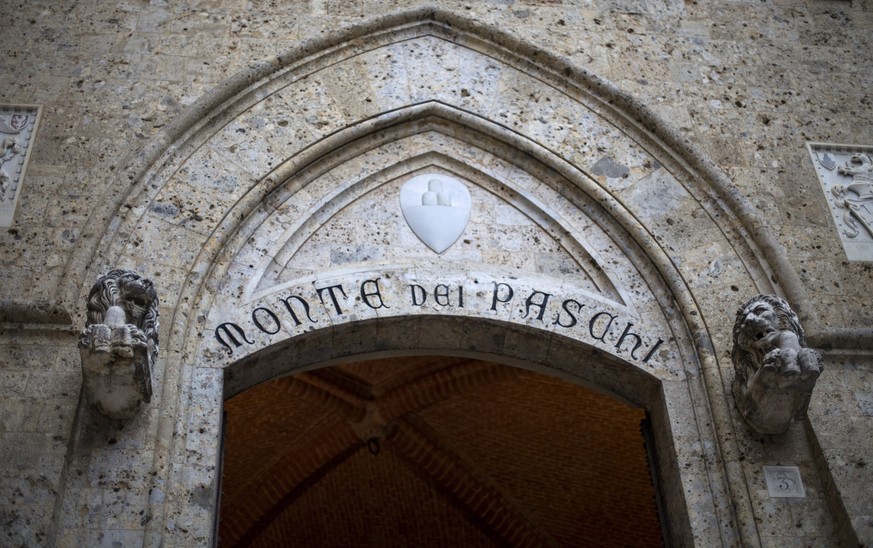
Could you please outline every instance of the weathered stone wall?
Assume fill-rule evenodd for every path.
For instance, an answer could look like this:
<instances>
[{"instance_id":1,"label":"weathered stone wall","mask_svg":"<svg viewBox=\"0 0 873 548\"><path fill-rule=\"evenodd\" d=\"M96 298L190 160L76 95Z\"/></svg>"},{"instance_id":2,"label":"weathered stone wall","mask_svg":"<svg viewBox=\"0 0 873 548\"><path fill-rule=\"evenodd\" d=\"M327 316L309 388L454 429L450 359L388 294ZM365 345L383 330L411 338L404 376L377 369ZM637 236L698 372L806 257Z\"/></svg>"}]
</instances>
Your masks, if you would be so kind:
<instances>
[{"instance_id":1,"label":"weathered stone wall","mask_svg":"<svg viewBox=\"0 0 873 548\"><path fill-rule=\"evenodd\" d=\"M846 516L837 515L837 526L843 544L853 544L856 537L868 546L873 536L873 512L869 503L868 487L873 479L870 467L871 453L869 440L873 434L873 368L873 361L869 356L827 357L828 375L824 375L810 406L809 419L810 430L815 432L817 451L817 464L825 478L825 494L833 505L845 507Z\"/></svg>"},{"instance_id":2,"label":"weathered stone wall","mask_svg":"<svg viewBox=\"0 0 873 548\"><path fill-rule=\"evenodd\" d=\"M872 311L854 306L857 284L871 280L866 265L844 264L831 232L802 144L807 140L852 143L870 143L869 61L871 10L867 1L683 2L624 0L580 5L557 2L444 2L440 5L463 16L495 26L513 36L558 55L611 82L657 112L724 169L751 203L773 221L771 228L805 272L805 282L816 294L821 320L834 325L869 325ZM368 15L420 5L415 2L310 2L265 9L238 2L205 1L184 3L128 2L29 3L5 8L10 20L4 38L2 101L45 105L45 112L14 230L4 233L4 295L55 298L69 250L107 219L89 219L92 200L126 184L113 177L157 132L184 111L184 107L254 61L265 60L308 38L319 37Z\"/></svg>"},{"instance_id":3,"label":"weathered stone wall","mask_svg":"<svg viewBox=\"0 0 873 548\"><path fill-rule=\"evenodd\" d=\"M421 6L420 2L380 1L281 3L275 7L240 1L30 2L5 6L0 102L43 105L42 116L13 227L0 231L0 296L4 306L0 366L0 463L0 544L46 543L63 524L90 530L67 540L86 544L143 539L135 531L150 519L123 493L132 486L131 499L148 497L149 479L124 477L103 467L135 459L166 423L148 423L139 435L81 439L72 436L80 386L75 332L65 315L31 312L38 301L62 305L80 326L93 257L103 237L123 225L124 199L144 184L129 168L170 143L201 114L190 105L256 61L269 60L298 44L328 37L373 16ZM809 443L796 450L756 441L742 448L756 464L815 460L822 475L811 486L826 491L832 506L844 506L846 520L836 524L844 539L873 542L870 496L858 487L873 481L862 455L873 454L867 433L873 412L868 379L873 311L868 299L873 281L871 264L846 262L807 152L805 141L873 144L873 57L873 5L869 0L685 1L626 0L574 2L496 0L492 2L439 2L440 8L485 29L492 28L606 80L663 119L680 140L687 140L727 176L738 194L783 247L758 251L785 257L792 269L768 274L794 297L813 344L833 347L810 409ZM694 258L702 278L687 281L697 288L722 371L726 369L729 327L735 307L747 296L722 285L723 249L702 247ZM167 264L163 316L170 319L189 265L209 235L198 222L217 223L225 210L190 202L177 213L189 216L188 235L166 242L178 270ZM762 526L764 545L777 545L789 529L819 541L827 515L798 516L778 500L755 507L755 520L781 523ZM358 116L337 104L321 103L311 116L292 121L302 136L316 135L337 118ZM584 165L604 183L621 176L622 165ZM99 453L111 453L115 455L63 459L69 448L100 446ZM530 131L538 111L524 109L509 113ZM205 182L196 172L181 174L194 197ZM135 234L117 235L131 258L140 244ZM62 498L70 472L80 478L72 497ZM750 476L750 491L761 491L760 477ZM263 164L271 155L266 149L251 164ZM693 258L686 253L672 257L678 264ZM524 91L493 88L494 93L518 94ZM117 202L114 208L99 207L108 200Z\"/></svg>"}]
</instances>

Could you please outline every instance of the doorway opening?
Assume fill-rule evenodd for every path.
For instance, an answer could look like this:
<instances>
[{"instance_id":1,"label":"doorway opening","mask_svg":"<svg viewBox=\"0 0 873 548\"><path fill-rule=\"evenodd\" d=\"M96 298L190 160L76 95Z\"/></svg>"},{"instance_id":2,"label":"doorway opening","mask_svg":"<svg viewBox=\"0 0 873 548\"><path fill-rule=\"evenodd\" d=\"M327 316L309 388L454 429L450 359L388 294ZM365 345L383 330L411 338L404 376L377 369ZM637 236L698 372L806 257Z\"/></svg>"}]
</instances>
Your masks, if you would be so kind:
<instances>
[{"instance_id":1,"label":"doorway opening","mask_svg":"<svg viewBox=\"0 0 873 548\"><path fill-rule=\"evenodd\" d=\"M405 356L349 363L283 377L254 386L225 402L226 437L221 492L219 546L489 546L493 545L594 546L659 546L664 540L644 433L645 411L593 390L543 374L482 360L444 356Z\"/></svg>"}]
</instances>

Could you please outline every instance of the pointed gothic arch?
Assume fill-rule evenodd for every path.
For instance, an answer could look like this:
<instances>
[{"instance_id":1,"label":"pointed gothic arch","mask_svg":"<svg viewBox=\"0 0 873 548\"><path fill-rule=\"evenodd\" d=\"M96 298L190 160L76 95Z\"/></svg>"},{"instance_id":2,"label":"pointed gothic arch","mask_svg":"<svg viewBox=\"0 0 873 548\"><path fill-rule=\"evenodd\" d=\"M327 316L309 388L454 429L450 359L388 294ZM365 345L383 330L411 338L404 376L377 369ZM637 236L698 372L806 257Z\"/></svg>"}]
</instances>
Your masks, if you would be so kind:
<instances>
[{"instance_id":1,"label":"pointed gothic arch","mask_svg":"<svg viewBox=\"0 0 873 548\"><path fill-rule=\"evenodd\" d=\"M486 324L530 340L553 340L563 359L543 364L520 348L498 347L486 352L518 365L551 367L556 375L573 353L598 357L587 369L571 373L577 382L591 382L660 412L662 452L687 464L664 472L677 477L668 512L677 538L724 543L756 542L756 530L731 431L731 413L720 372L730 367L713 356L711 338L727 336L721 319L702 316L695 289L713 283L694 259L704 245L725 258L719 281L743 291L790 292L795 303L803 303L793 271L785 266L757 220L719 171L647 110L599 78L488 28L475 26L452 13L420 9L361 25L337 40L303 45L237 76L201 102L130 163L114 198L93 215L110 219L105 234L94 234L68 266L71 302L86 283L78 271L101 272L107 265L135 268L163 284L165 325L169 327L153 405L137 421L156 441L151 465L169 496L149 500L150 532L163 535L169 522L192 524L177 538L181 543L207 537L216 506L204 495L191 507L191 495L214 488L218 441L196 433L217 431L223 395L293 370L276 362L276 352L307 348L303 341L340 336L352 345L336 356L318 346L308 358L296 353L300 367L379 352L380 334L398 333L397 322L408 317L459 335L452 351L483 352L464 339ZM482 295L513 278L487 260L441 264L394 261L349 269L328 261L329 270L280 278L299 247L353 202L425 168L444 170L462 177L490 199L518 210L587 274L595 288L615 290L606 298L585 287L519 268L526 291L578 300L586 293L626 329L598 342L584 332L558 333L560 322L547 323L488 308L437 315L373 307L343 319L322 308L325 328L306 333L289 323L257 333L253 315L275 292L321 281L348 285L364 294L361 284L389 271L395 279L435 285L443 275L458 283L484 273ZM642 338L646 331L648 348L663 340L663 355L645 364L621 343L627 332ZM221 345L213 335L226 322L240 327L252 346ZM274 263L278 284L251 284L250 267L263 280ZM674 442L679 438L700 440L700 453L687 453ZM698 503L689 494L697 490L708 494L706 509L689 518ZM419 341L400 350L434 350ZM632 397L635 383L644 385L647 396ZM289 218L299 225L293 231L282 226Z\"/></svg>"}]
</instances>

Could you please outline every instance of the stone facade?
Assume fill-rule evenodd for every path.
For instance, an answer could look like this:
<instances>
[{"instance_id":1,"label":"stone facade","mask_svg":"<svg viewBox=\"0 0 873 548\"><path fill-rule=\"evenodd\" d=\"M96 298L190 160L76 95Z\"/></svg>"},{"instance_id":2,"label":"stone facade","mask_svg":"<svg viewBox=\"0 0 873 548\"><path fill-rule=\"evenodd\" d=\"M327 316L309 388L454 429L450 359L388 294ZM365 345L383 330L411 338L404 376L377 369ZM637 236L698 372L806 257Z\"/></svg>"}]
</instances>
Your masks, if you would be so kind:
<instances>
[{"instance_id":1,"label":"stone facade","mask_svg":"<svg viewBox=\"0 0 873 548\"><path fill-rule=\"evenodd\" d=\"M675 1L671 0L422 2L377 0L252 3L238 1L29 2L7 8L0 103L41 106L40 118L11 226L0 231L0 317L0 545L207 545L213 540L222 401L271 377L357 358L414 352L482 357L596 386L646 409L652 417L666 514L675 545L873 545L873 466L873 322L871 262L848 260L807 143L845 143L864 151L872 144L873 4L868 0ZM112 421L82 404L82 377L77 342L86 317L86 297L96 278L113 269L131 269L153 281L161 297L161 355L151 372L152 400L128 421ZM825 365L804 418L776 437L750 431L733 404L732 327L736 308L756 293L779 294L793 307ZM407 181L429 172L463 182L471 197L470 217L462 236L440 254L421 243L404 219L398 192ZM763 466L797 466L806 497L772 498Z\"/></svg>"}]
</instances>

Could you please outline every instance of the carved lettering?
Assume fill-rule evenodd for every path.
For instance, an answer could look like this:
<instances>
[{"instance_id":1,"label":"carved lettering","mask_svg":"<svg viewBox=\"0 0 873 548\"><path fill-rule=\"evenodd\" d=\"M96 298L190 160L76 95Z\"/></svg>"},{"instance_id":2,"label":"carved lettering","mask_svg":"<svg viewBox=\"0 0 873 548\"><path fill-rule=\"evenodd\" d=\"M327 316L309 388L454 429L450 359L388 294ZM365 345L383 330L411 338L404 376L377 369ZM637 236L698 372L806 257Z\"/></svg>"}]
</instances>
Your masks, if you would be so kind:
<instances>
[{"instance_id":1,"label":"carved lettering","mask_svg":"<svg viewBox=\"0 0 873 548\"><path fill-rule=\"evenodd\" d=\"M647 363L649 359L653 356L656 350L662 345L664 341L660 338L658 338L658 342L654 345L643 359L643 363Z\"/></svg>"},{"instance_id":2,"label":"carved lettering","mask_svg":"<svg viewBox=\"0 0 873 548\"><path fill-rule=\"evenodd\" d=\"M292 299L299 303L302 305L304 312L310 323L317 323L317 321L312 318L310 314L310 306L306 300L301 297L293 295L279 300L283 303L290 314L297 327L302 324L290 302Z\"/></svg>"},{"instance_id":3,"label":"carved lettering","mask_svg":"<svg viewBox=\"0 0 873 548\"><path fill-rule=\"evenodd\" d=\"M348 298L342 286L338 284L339 285L330 286L322 288L316 288L316 292L322 303L325 305L323 293L327 290L335 310L338 315L343 315L343 311L339 304L335 291L337 288L342 294L343 298Z\"/></svg>"},{"instance_id":4,"label":"carved lettering","mask_svg":"<svg viewBox=\"0 0 873 548\"><path fill-rule=\"evenodd\" d=\"M498 302L502 303L506 303L512 300L514 293L512 287L507 284L503 283L494 282L494 290L493 292L491 310L496 312L496 306ZM507 289L508 294L505 299L500 299L500 290L501 286Z\"/></svg>"},{"instance_id":5,"label":"carved lettering","mask_svg":"<svg viewBox=\"0 0 873 548\"><path fill-rule=\"evenodd\" d=\"M539 312L537 316L537 320L542 321L548 301L552 294L545 293L540 291L534 290L532 294L525 300L525 311L522 317L527 318L530 312L531 305L539 308ZM533 300L537 295L541 295L543 299L539 302L534 302Z\"/></svg>"},{"instance_id":6,"label":"carved lettering","mask_svg":"<svg viewBox=\"0 0 873 548\"><path fill-rule=\"evenodd\" d=\"M578 313L584 305L573 299L568 299L563 301L561 307L569 316L569 323L566 324L561 321L561 312L559 311L553 323L562 327L567 328L575 326L578 322L577 318L569 308L569 304L575 304L577 308Z\"/></svg>"},{"instance_id":7,"label":"carved lettering","mask_svg":"<svg viewBox=\"0 0 873 548\"><path fill-rule=\"evenodd\" d=\"M620 353L622 344L624 343L625 339L629 337L633 337L636 341L633 347L630 352L631 359L637 359L635 355L636 350L641 346L642 342L642 338L638 335L630 331L634 324L629 322L622 334L615 345L615 347Z\"/></svg>"},{"instance_id":8,"label":"carved lettering","mask_svg":"<svg viewBox=\"0 0 873 548\"><path fill-rule=\"evenodd\" d=\"M234 323L226 322L219 325L215 330L215 337L219 342L233 352L233 349L228 342L226 342L222 336L222 329L225 335L237 348L243 345L242 344L231 331L231 327L236 331L238 336L242 338L242 340L249 344L254 344L255 341L248 340L244 331L241 327Z\"/></svg>"},{"instance_id":9,"label":"carved lettering","mask_svg":"<svg viewBox=\"0 0 873 548\"><path fill-rule=\"evenodd\" d=\"M599 312L592 317L589 323L589 333L593 338L604 342L613 322L618 317L607 312ZM595 326L601 316L608 316L609 319L604 327L603 326L602 332L599 336L595 334Z\"/></svg>"},{"instance_id":10,"label":"carved lettering","mask_svg":"<svg viewBox=\"0 0 873 548\"><path fill-rule=\"evenodd\" d=\"M594 308L593 304L536 289L522 290L524 301L513 321L535 320L565 329L588 324L578 334L593 344L597 341L614 353L629 355L629 360L644 364L653 359L665 341L636 331L639 327L620 314ZM396 297L392 287L381 284L382 276L360 281L359 296L350 301L348 292L342 284L314 288L316 295L329 314L348 317L356 308L365 306L372 310L390 307ZM450 308L465 308L464 284L438 283L430 287L417 283L409 283L409 305L414 309L431 306L435 309ZM295 326L317 322L311 311L311 296L307 297L297 289L297 294L278 298ZM281 335L284 318L280 312L269 304L262 304L250 312L254 328L268 335ZM245 329L236 323L225 322L215 330L215 337L222 345L232 351L242 346L256 344ZM497 311L500 304L513 306L516 289L507 282L491 281L493 288L490 298L490 311ZM482 296L482 302L473 303L475 309L488 306L488 294ZM583 309L592 311L583 314Z\"/></svg>"},{"instance_id":11,"label":"carved lettering","mask_svg":"<svg viewBox=\"0 0 873 548\"><path fill-rule=\"evenodd\" d=\"M434 287L432 295L437 305L445 307L451 306L464 307L464 302L463 285L457 286L457 304L453 304L453 297L452 288L446 284L439 284ZM416 284L410 284L412 301L411 302L413 306L421 306L426 303L430 295L426 289L420 285Z\"/></svg>"},{"instance_id":12,"label":"carved lettering","mask_svg":"<svg viewBox=\"0 0 873 548\"><path fill-rule=\"evenodd\" d=\"M434 289L434 299L437 304L441 306L449 306L449 287L444 284L438 284Z\"/></svg>"},{"instance_id":13,"label":"carved lettering","mask_svg":"<svg viewBox=\"0 0 873 548\"><path fill-rule=\"evenodd\" d=\"M265 333L272 335L278 333L281 328L278 317L269 309L262 307L255 308L252 313L252 320L256 327ZM275 325L275 330L271 331L265 328L258 317L258 311L263 311L266 315Z\"/></svg>"},{"instance_id":14,"label":"carved lettering","mask_svg":"<svg viewBox=\"0 0 873 548\"><path fill-rule=\"evenodd\" d=\"M366 305L373 309L384 308L390 308L385 304L381 294L380 289L378 284L379 278L367 280L362 283L360 289L360 294L363 301ZM375 305L370 302L370 297L375 297L377 304ZM366 289L368 285L372 285L374 289L370 290Z\"/></svg>"},{"instance_id":15,"label":"carved lettering","mask_svg":"<svg viewBox=\"0 0 873 548\"><path fill-rule=\"evenodd\" d=\"M410 284L411 291L412 295L412 306L422 306L426 302L428 294L426 290L421 286L417 284Z\"/></svg>"}]
</instances>

